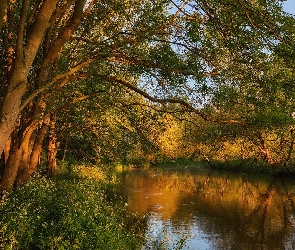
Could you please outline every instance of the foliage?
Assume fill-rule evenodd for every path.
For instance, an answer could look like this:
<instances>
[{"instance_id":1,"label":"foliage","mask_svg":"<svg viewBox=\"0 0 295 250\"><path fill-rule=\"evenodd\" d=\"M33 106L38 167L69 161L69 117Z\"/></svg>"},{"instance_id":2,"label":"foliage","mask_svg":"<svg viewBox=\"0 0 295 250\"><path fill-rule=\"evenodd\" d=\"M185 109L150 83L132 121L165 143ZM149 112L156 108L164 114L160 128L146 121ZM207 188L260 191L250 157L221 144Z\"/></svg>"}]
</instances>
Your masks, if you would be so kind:
<instances>
[{"instance_id":1,"label":"foliage","mask_svg":"<svg viewBox=\"0 0 295 250\"><path fill-rule=\"evenodd\" d=\"M52 179L47 179L37 174L25 185L20 187L10 195L2 198L0 208L1 219L0 222L0 247L6 249L113 249L135 249L139 247L140 241L130 229L126 228L125 221L130 215L126 214L123 206L112 204L106 201L105 195L99 180L88 178L89 172L94 170L81 166L75 170L80 174L60 175ZM100 180L102 176L101 171L95 170Z\"/></svg>"},{"instance_id":2,"label":"foliage","mask_svg":"<svg viewBox=\"0 0 295 250\"><path fill-rule=\"evenodd\" d=\"M132 163L134 159L140 157L141 151L143 155L155 150L155 139L161 130L161 122L158 120L162 115L153 110L148 107L146 102L140 96L128 93L123 88L114 87L112 93L116 92L116 96L103 92L99 96L69 105L59 111L60 115L57 133L59 139L62 143L61 148L65 147L69 151L66 155L71 154L77 158L94 162L99 162L101 161L106 163L121 162L125 164ZM76 85L72 85L65 90L70 92L77 86L80 90L79 94L83 95L87 95L86 81ZM60 105L58 98L55 105ZM75 100L75 97L69 98L70 103L72 98ZM138 154L133 157L134 151ZM84 85L85 89L81 90Z\"/></svg>"},{"instance_id":3,"label":"foliage","mask_svg":"<svg viewBox=\"0 0 295 250\"><path fill-rule=\"evenodd\" d=\"M282 11L282 3L278 0L254 0L244 1L222 0L178 1L160 0L151 1L127 0L114 1L78 0L69 1L55 0L18 2L10 1L2 8L0 31L1 65L6 65L0 69L0 152L5 151L1 158L5 164L1 169L1 189L8 190L25 181L37 170L37 163L43 150L47 150L48 173L53 173L55 168L55 157L59 148L60 157L68 156L95 162L128 164L134 162L153 161L157 158L201 158L226 161L237 157L261 160L266 159L268 164L292 164L294 157L293 147L294 103L294 35L295 19Z\"/></svg>"}]
</instances>

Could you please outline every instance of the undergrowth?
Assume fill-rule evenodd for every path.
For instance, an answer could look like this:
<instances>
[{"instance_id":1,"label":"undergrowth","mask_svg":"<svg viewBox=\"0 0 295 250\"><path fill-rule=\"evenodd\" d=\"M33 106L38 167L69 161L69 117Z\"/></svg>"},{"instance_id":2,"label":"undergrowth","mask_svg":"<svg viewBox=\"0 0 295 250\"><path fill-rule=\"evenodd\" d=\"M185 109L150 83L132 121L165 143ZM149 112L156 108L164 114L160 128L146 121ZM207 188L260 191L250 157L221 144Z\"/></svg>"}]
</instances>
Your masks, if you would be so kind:
<instances>
[{"instance_id":1,"label":"undergrowth","mask_svg":"<svg viewBox=\"0 0 295 250\"><path fill-rule=\"evenodd\" d=\"M27 184L16 189L12 194L2 197L0 204L0 249L113 249L139 249L141 245L139 240L135 233L128 229L125 224L127 213L123 205L116 205L107 201L104 192L102 182L104 174L96 169L89 169L85 167L80 167L69 173L62 173L51 179L46 178L40 174L36 174Z\"/></svg>"}]
</instances>

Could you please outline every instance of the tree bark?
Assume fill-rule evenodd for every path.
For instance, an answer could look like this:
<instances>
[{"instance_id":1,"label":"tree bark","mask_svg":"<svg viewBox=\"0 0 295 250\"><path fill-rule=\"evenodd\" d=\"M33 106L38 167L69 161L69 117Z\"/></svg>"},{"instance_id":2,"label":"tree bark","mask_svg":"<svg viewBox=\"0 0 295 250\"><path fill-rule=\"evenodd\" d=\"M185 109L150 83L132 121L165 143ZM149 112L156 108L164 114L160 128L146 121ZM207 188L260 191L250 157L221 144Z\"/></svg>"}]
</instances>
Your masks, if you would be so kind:
<instances>
[{"instance_id":1,"label":"tree bark","mask_svg":"<svg viewBox=\"0 0 295 250\"><path fill-rule=\"evenodd\" d=\"M0 155L4 152L3 162L4 166L0 182L0 190L6 190L10 191L16 183L22 183L28 180L28 179L37 168L42 150L42 145L48 129L50 119L44 119L42 126L37 132L38 121L43 114L44 108L40 111L26 109L28 103L27 99L38 107L38 102L43 98L39 96L46 88L46 84L58 81L53 81L52 78L55 74L52 69L52 64L58 60L60 52L65 43L68 42L71 37L80 25L86 15L90 10L92 5L92 1L80 0L73 0L66 2L62 12L57 7L57 3L63 1L55 0L42 0L33 10L29 0L25 0L21 2L21 11L17 10L11 13L11 17L8 16L7 23L4 28L8 29L11 35L9 43L5 48L7 51L9 61L7 73L4 80L6 89L1 103L0 112ZM50 25L55 29L56 21L61 17L65 18L67 24L64 29L59 29L55 35L48 36L48 48L42 50L43 56L41 64L35 68L38 76L34 83L32 98L24 99L30 86L28 82L28 77L40 46L46 44L46 38L44 37ZM56 141L55 130L55 117L51 124L48 148L48 174L51 175L57 171L56 158L58 144ZM0 7L0 31L2 27L2 22L5 15L6 9L11 7L8 0L4 0ZM84 63L65 74L61 74L60 79L73 74L85 64ZM10 31L10 26L16 15L19 15L19 23L14 26ZM6 144L13 135L14 137L10 151L6 149ZM51 20L52 14L56 15ZM39 116L33 112L39 112ZM33 96L36 91L37 95ZM33 123L34 127L30 127Z\"/></svg>"},{"instance_id":2,"label":"tree bark","mask_svg":"<svg viewBox=\"0 0 295 250\"><path fill-rule=\"evenodd\" d=\"M43 142L49 126L50 120L50 116L48 115L44 117L42 125L38 132L34 141L33 147L32 147L30 156L27 162L27 164L22 166L22 171L19 171L17 182L18 184L22 184L28 181L29 179L32 175L37 169L37 168L40 163L40 154L41 156Z\"/></svg>"},{"instance_id":3,"label":"tree bark","mask_svg":"<svg viewBox=\"0 0 295 250\"><path fill-rule=\"evenodd\" d=\"M6 191L10 192L13 188L17 174L20 160L21 152L17 147L13 148L8 161L6 165L3 173L1 177L0 188L0 194L1 196L1 192Z\"/></svg>"},{"instance_id":4,"label":"tree bark","mask_svg":"<svg viewBox=\"0 0 295 250\"><path fill-rule=\"evenodd\" d=\"M3 153L3 157L4 157L3 159L3 163L6 164L9 157L11 146L11 138L8 138L10 139L6 142L5 147Z\"/></svg>"},{"instance_id":5,"label":"tree bark","mask_svg":"<svg viewBox=\"0 0 295 250\"><path fill-rule=\"evenodd\" d=\"M17 122L19 115L19 108L21 101L22 97L24 94L26 90L26 86L22 83L20 84L23 85L18 88L13 90L6 95L4 99L0 116L1 117L0 124L0 153L4 150L6 142L8 141L17 124Z\"/></svg>"},{"instance_id":6,"label":"tree bark","mask_svg":"<svg viewBox=\"0 0 295 250\"><path fill-rule=\"evenodd\" d=\"M0 116L0 152L2 153L5 147L5 144L13 132L17 124L20 114L20 105L23 97L27 90L27 77L31 68L32 64L43 38L51 16L56 7L57 0L45 0L42 4L33 24L30 34L27 34L27 38L24 45L23 35L24 31L26 14L27 10L25 9L27 1L23 1L23 7L19 24L15 55L16 55L8 82L7 92L3 101Z\"/></svg>"},{"instance_id":7,"label":"tree bark","mask_svg":"<svg viewBox=\"0 0 295 250\"><path fill-rule=\"evenodd\" d=\"M61 161L64 162L66 156L67 146L68 138L66 137L65 139L63 148L62 157Z\"/></svg>"},{"instance_id":8,"label":"tree bark","mask_svg":"<svg viewBox=\"0 0 295 250\"><path fill-rule=\"evenodd\" d=\"M259 134L259 138L261 145L260 149L263 154L264 154L264 158L266 159L267 163L271 165L272 164L274 163L269 150L265 140L263 137L263 136L260 132Z\"/></svg>"},{"instance_id":9,"label":"tree bark","mask_svg":"<svg viewBox=\"0 0 295 250\"><path fill-rule=\"evenodd\" d=\"M6 191L10 192L13 188L15 184L20 165L28 156L28 153L30 141L32 134L34 131L36 127L36 125L32 126L30 126L25 133L23 137L23 139L18 137L17 135L16 141L22 143L14 143L12 144L12 148L8 159L2 176L1 177L0 188L0 192L2 191Z\"/></svg>"},{"instance_id":10,"label":"tree bark","mask_svg":"<svg viewBox=\"0 0 295 250\"><path fill-rule=\"evenodd\" d=\"M48 154L47 158L48 162L47 168L48 167L47 171L47 175L50 177L56 174L57 172L57 167L56 156L58 148L59 142L58 144L56 135L55 131L56 121L56 116L54 115L51 116L50 127L49 135L48 150Z\"/></svg>"}]
</instances>

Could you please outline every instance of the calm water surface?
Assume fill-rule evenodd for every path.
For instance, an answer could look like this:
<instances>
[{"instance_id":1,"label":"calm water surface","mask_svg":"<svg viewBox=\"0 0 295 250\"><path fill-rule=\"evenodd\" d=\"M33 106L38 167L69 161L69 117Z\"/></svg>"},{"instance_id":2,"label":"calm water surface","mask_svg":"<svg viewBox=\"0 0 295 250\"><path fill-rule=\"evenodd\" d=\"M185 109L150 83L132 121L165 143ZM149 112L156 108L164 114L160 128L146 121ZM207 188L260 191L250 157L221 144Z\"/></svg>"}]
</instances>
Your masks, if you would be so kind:
<instances>
[{"instance_id":1,"label":"calm water surface","mask_svg":"<svg viewBox=\"0 0 295 250\"><path fill-rule=\"evenodd\" d=\"M143 249L186 249L196 249L201 250L210 249L265 249L269 250L288 249L295 249L295 180L286 178L262 177L237 173L218 171L204 168L192 171L184 170L178 171L158 170L136 170L126 173L122 178L122 188L120 193L129 211L140 216L147 215L145 235L147 241Z\"/></svg>"}]
</instances>

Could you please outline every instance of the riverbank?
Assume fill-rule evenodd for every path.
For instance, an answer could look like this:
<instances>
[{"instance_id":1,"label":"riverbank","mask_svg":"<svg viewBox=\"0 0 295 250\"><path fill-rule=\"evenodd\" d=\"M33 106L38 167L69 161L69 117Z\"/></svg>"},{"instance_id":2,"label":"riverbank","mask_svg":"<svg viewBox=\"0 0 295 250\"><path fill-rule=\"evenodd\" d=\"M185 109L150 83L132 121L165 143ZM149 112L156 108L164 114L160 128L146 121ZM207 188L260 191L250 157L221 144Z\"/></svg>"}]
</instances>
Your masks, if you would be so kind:
<instances>
[{"instance_id":1,"label":"riverbank","mask_svg":"<svg viewBox=\"0 0 295 250\"><path fill-rule=\"evenodd\" d=\"M250 174L262 175L281 176L295 176L295 167L290 164L289 165L279 164L268 164L266 161L254 159L234 159L226 161L222 161L212 160L209 161L203 160L196 161L188 159L177 159L173 160L165 160L157 162L153 165L158 168L169 169L173 170L186 169L191 169L189 170L197 169L204 166L209 167L213 169L217 169L221 170L238 172Z\"/></svg>"},{"instance_id":2,"label":"riverbank","mask_svg":"<svg viewBox=\"0 0 295 250\"><path fill-rule=\"evenodd\" d=\"M46 178L39 174L37 174L25 185L16 189L12 194L2 197L0 204L0 249L112 249L140 249L142 243L134 226L130 224L132 215L127 212L123 204L114 204L109 202L105 194L106 187L112 184L109 177L103 172L97 168L93 168L82 166L77 166L70 172L63 172L51 179Z\"/></svg>"},{"instance_id":3,"label":"riverbank","mask_svg":"<svg viewBox=\"0 0 295 250\"><path fill-rule=\"evenodd\" d=\"M127 211L124 202L112 203L107 195L107 190L117 185L120 178L120 173L142 167L138 165L123 166L123 165L110 166L103 171L99 168L78 164L69 166L60 166L60 173L52 179L45 178L41 173L34 175L28 183L14 190L12 194L3 197L0 201L0 249L140 249L144 243L145 219L136 217ZM275 168L262 162L242 162L238 161L222 162L191 161L191 160L178 159L173 161L164 161L153 164L158 170L192 170L210 166L212 168L266 175L295 174L291 167L284 172L283 169Z\"/></svg>"},{"instance_id":4,"label":"riverbank","mask_svg":"<svg viewBox=\"0 0 295 250\"><path fill-rule=\"evenodd\" d=\"M211 167L215 169L225 170L238 172L259 175L284 176L295 176L295 170L294 166L290 165L278 164L268 164L266 161L253 159L233 159L235 160L225 161L227 162L219 161L211 161L206 163Z\"/></svg>"}]
</instances>

